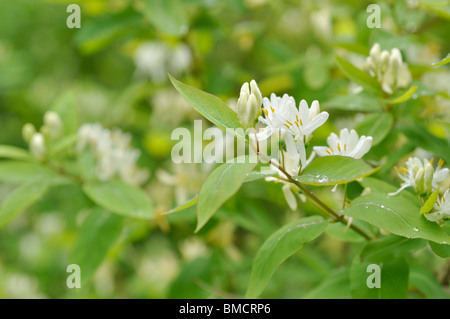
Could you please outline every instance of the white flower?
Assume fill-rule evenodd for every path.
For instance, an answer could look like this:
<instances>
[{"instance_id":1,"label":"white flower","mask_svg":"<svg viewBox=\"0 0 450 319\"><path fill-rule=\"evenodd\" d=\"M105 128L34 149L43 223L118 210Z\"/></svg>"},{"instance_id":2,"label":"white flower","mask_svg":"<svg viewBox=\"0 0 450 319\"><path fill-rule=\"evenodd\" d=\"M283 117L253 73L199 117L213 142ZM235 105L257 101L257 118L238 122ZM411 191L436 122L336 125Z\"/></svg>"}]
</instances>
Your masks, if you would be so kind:
<instances>
[{"instance_id":1,"label":"white flower","mask_svg":"<svg viewBox=\"0 0 450 319\"><path fill-rule=\"evenodd\" d=\"M32 136L36 133L36 129L33 124L29 123L28 123L24 125L22 129L22 135L25 141L28 143L31 141Z\"/></svg>"},{"instance_id":2,"label":"white flower","mask_svg":"<svg viewBox=\"0 0 450 319\"><path fill-rule=\"evenodd\" d=\"M55 112L51 111L47 111L44 115L44 126L49 136L53 138L57 137L61 134L63 127L63 125L60 116Z\"/></svg>"},{"instance_id":3,"label":"white flower","mask_svg":"<svg viewBox=\"0 0 450 319\"><path fill-rule=\"evenodd\" d=\"M399 169L395 167L398 175L403 181L399 190L388 195L396 195L404 189L408 187L413 187L415 191L421 194L426 193L430 193L437 189L440 183L446 179L449 173L449 169L447 168L442 169L443 161L440 160L435 170L433 167L433 158L430 163L426 158L422 161L416 157L410 157L406 163L406 168L402 167Z\"/></svg>"},{"instance_id":4,"label":"white flower","mask_svg":"<svg viewBox=\"0 0 450 319\"><path fill-rule=\"evenodd\" d=\"M298 176L303 169L308 166L315 157L314 151L307 160L306 157L306 152L303 143L298 144L294 142L293 137L289 133L286 137L286 151L282 150L280 151L279 155L281 163L281 167L291 176ZM293 210L297 210L297 202L294 193L298 195L303 202L307 199L298 193L300 189L293 183L287 181L288 178L284 172L271 164L270 168L273 172L278 174L279 178L275 177L266 177L265 180L270 181L280 182L284 184L282 190L289 206ZM273 162L279 165L277 160L272 159Z\"/></svg>"},{"instance_id":5,"label":"white flower","mask_svg":"<svg viewBox=\"0 0 450 319\"><path fill-rule=\"evenodd\" d=\"M426 218L431 221L439 221L445 218L450 218L450 189L447 189L441 198L438 197L436 202L433 207L433 211L425 215Z\"/></svg>"},{"instance_id":6,"label":"white flower","mask_svg":"<svg viewBox=\"0 0 450 319\"><path fill-rule=\"evenodd\" d=\"M140 151L136 149L131 149L131 135L116 129L112 131L104 128L98 123L94 124L86 124L80 127L78 134L78 140L77 151L82 152L87 146L92 150L96 158L96 175L99 180L108 180L117 176L121 178L124 182L134 185L141 185L148 179L149 175L148 170L140 169L137 165L137 161L140 155Z\"/></svg>"},{"instance_id":7,"label":"white flower","mask_svg":"<svg viewBox=\"0 0 450 319\"><path fill-rule=\"evenodd\" d=\"M400 52L397 48L393 48L390 53L386 50L381 51L380 45L375 42L370 51L370 55L367 59L363 67L371 76L376 78L381 85L383 90L388 94L392 94L395 89L407 87L411 80L411 76L407 64L402 61L402 57Z\"/></svg>"},{"instance_id":8,"label":"white flower","mask_svg":"<svg viewBox=\"0 0 450 319\"><path fill-rule=\"evenodd\" d=\"M47 150L44 137L42 133L34 133L31 138L29 146L30 152L36 159L41 160L43 159L47 151Z\"/></svg>"},{"instance_id":9,"label":"white flower","mask_svg":"<svg viewBox=\"0 0 450 319\"><path fill-rule=\"evenodd\" d=\"M313 131L322 125L327 120L329 116L327 112L320 112L320 107L318 101L314 100L310 108L305 100L301 101L297 110L294 98L285 94L281 98L272 93L270 100L267 97L263 99L263 110L264 116L259 116L259 121L267 126L257 134L257 138L260 140L266 139L276 131L287 132L294 136L295 141L296 140L306 136L306 143L311 139Z\"/></svg>"},{"instance_id":10,"label":"white flower","mask_svg":"<svg viewBox=\"0 0 450 319\"><path fill-rule=\"evenodd\" d=\"M157 41L149 41L141 44L134 53L134 61L139 75L145 75L150 77L154 82L159 83L164 82L167 78L167 73L169 72L175 76L179 75L185 71L190 67L192 60L192 56L189 47L184 44L179 44L174 47L170 46L163 42Z\"/></svg>"},{"instance_id":11,"label":"white flower","mask_svg":"<svg viewBox=\"0 0 450 319\"><path fill-rule=\"evenodd\" d=\"M237 113L241 126L245 129L249 128L254 126L255 121L261 114L262 95L254 79L250 83L246 82L242 85L239 98L237 104Z\"/></svg>"},{"instance_id":12,"label":"white flower","mask_svg":"<svg viewBox=\"0 0 450 319\"><path fill-rule=\"evenodd\" d=\"M361 159L370 149L372 145L373 140L371 136L363 136L359 137L356 131L352 129L349 131L346 127L340 131L340 136L338 137L335 133L331 133L327 140L328 147L320 146L315 146L314 150L319 156L323 156L338 155L351 157L357 159Z\"/></svg>"}]
</instances>

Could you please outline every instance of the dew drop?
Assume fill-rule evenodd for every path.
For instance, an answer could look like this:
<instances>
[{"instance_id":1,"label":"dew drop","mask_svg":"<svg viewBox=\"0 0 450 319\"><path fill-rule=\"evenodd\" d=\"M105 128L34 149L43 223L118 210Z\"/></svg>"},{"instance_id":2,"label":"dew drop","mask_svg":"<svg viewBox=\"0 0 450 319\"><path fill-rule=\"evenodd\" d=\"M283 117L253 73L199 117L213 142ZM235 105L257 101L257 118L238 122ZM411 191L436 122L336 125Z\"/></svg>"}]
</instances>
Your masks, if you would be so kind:
<instances>
[{"instance_id":1,"label":"dew drop","mask_svg":"<svg viewBox=\"0 0 450 319\"><path fill-rule=\"evenodd\" d=\"M417 232L418 231L420 230L416 227L414 227L413 230Z\"/></svg>"}]
</instances>

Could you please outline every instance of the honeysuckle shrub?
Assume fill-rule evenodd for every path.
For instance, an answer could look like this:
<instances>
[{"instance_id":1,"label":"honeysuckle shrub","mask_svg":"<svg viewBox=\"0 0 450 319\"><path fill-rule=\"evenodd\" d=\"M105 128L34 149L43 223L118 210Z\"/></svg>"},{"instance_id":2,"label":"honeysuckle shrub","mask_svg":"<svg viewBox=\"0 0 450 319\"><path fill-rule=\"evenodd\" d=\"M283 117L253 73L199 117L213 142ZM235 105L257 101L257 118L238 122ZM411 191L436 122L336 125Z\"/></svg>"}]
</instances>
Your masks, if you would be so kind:
<instances>
[{"instance_id":1,"label":"honeysuckle shrub","mask_svg":"<svg viewBox=\"0 0 450 319\"><path fill-rule=\"evenodd\" d=\"M450 220L450 131L449 8L445 1L379 1L381 28L369 28L367 3L352 1L328 2L210 1L86 1L81 4L83 17L81 29L67 29L65 4L22 0L2 4L0 28L7 36L0 41L0 97L1 101L0 176L0 297L43 297L236 298L449 298ZM80 265L82 287L70 289L66 284L68 265ZM44 45L36 42L36 35L55 35ZM195 140L189 149L178 147L191 138Z\"/></svg>"}]
</instances>

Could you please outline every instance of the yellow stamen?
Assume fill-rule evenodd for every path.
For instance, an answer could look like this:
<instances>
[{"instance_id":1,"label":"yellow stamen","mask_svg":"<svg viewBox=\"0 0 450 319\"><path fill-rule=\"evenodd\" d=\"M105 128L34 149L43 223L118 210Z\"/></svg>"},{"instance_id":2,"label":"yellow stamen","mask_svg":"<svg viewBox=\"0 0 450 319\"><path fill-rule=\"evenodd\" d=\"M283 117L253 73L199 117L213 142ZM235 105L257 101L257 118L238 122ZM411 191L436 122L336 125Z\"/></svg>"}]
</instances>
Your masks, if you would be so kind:
<instances>
[{"instance_id":1,"label":"yellow stamen","mask_svg":"<svg viewBox=\"0 0 450 319\"><path fill-rule=\"evenodd\" d=\"M430 161L430 164L433 165L434 163L434 157L432 157Z\"/></svg>"},{"instance_id":2,"label":"yellow stamen","mask_svg":"<svg viewBox=\"0 0 450 319\"><path fill-rule=\"evenodd\" d=\"M268 112L267 109L264 108L262 109L265 115L268 116Z\"/></svg>"},{"instance_id":3,"label":"yellow stamen","mask_svg":"<svg viewBox=\"0 0 450 319\"><path fill-rule=\"evenodd\" d=\"M337 147L339 151L340 152L341 152L340 143L339 144L338 142Z\"/></svg>"},{"instance_id":4,"label":"yellow stamen","mask_svg":"<svg viewBox=\"0 0 450 319\"><path fill-rule=\"evenodd\" d=\"M273 114L275 111L271 105L270 108Z\"/></svg>"},{"instance_id":5,"label":"yellow stamen","mask_svg":"<svg viewBox=\"0 0 450 319\"><path fill-rule=\"evenodd\" d=\"M397 174L400 175L399 168L398 170L397 166L394 166L394 168Z\"/></svg>"},{"instance_id":6,"label":"yellow stamen","mask_svg":"<svg viewBox=\"0 0 450 319\"><path fill-rule=\"evenodd\" d=\"M326 152L331 155L332 154L327 148Z\"/></svg>"},{"instance_id":7,"label":"yellow stamen","mask_svg":"<svg viewBox=\"0 0 450 319\"><path fill-rule=\"evenodd\" d=\"M344 151L346 151L347 150L346 145L345 143L344 145Z\"/></svg>"},{"instance_id":8,"label":"yellow stamen","mask_svg":"<svg viewBox=\"0 0 450 319\"><path fill-rule=\"evenodd\" d=\"M301 119L299 119L300 125L304 126L303 125L303 124Z\"/></svg>"},{"instance_id":9,"label":"yellow stamen","mask_svg":"<svg viewBox=\"0 0 450 319\"><path fill-rule=\"evenodd\" d=\"M287 123L292 126L293 124L288 120L286 120Z\"/></svg>"},{"instance_id":10,"label":"yellow stamen","mask_svg":"<svg viewBox=\"0 0 450 319\"><path fill-rule=\"evenodd\" d=\"M444 162L441 158L438 163L438 166L441 167L444 163Z\"/></svg>"},{"instance_id":11,"label":"yellow stamen","mask_svg":"<svg viewBox=\"0 0 450 319\"><path fill-rule=\"evenodd\" d=\"M443 195L442 200L445 204L445 197Z\"/></svg>"},{"instance_id":12,"label":"yellow stamen","mask_svg":"<svg viewBox=\"0 0 450 319\"><path fill-rule=\"evenodd\" d=\"M400 171L404 174L408 172L408 170L404 167L400 167Z\"/></svg>"},{"instance_id":13,"label":"yellow stamen","mask_svg":"<svg viewBox=\"0 0 450 319\"><path fill-rule=\"evenodd\" d=\"M334 154L334 151L332 147L330 147L330 149Z\"/></svg>"},{"instance_id":14,"label":"yellow stamen","mask_svg":"<svg viewBox=\"0 0 450 319\"><path fill-rule=\"evenodd\" d=\"M296 120L298 123L299 119L297 113L296 116Z\"/></svg>"},{"instance_id":15,"label":"yellow stamen","mask_svg":"<svg viewBox=\"0 0 450 319\"><path fill-rule=\"evenodd\" d=\"M290 127L286 124L284 122L284 124L289 130Z\"/></svg>"}]
</instances>

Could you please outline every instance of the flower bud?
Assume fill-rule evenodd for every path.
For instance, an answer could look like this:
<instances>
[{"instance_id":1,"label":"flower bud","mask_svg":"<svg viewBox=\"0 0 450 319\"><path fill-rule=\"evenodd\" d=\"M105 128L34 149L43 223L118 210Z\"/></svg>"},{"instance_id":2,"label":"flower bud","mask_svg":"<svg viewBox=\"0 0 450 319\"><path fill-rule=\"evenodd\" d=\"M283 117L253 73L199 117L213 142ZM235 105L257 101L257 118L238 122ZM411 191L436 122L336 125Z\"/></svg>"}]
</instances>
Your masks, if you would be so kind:
<instances>
[{"instance_id":1,"label":"flower bud","mask_svg":"<svg viewBox=\"0 0 450 319\"><path fill-rule=\"evenodd\" d=\"M22 135L24 139L29 144L32 137L36 132L36 130L33 124L29 123L27 123L23 126L22 131Z\"/></svg>"},{"instance_id":2,"label":"flower bud","mask_svg":"<svg viewBox=\"0 0 450 319\"><path fill-rule=\"evenodd\" d=\"M248 82L244 83L241 88L240 95L237 104L237 113L241 126L245 129L255 126L254 125L255 120L259 117L261 113L262 95L255 81L252 80L249 86Z\"/></svg>"},{"instance_id":3,"label":"flower bud","mask_svg":"<svg viewBox=\"0 0 450 319\"><path fill-rule=\"evenodd\" d=\"M390 57L390 55L388 51L387 50L383 50L381 53L380 59L380 63L381 69L383 72L389 67Z\"/></svg>"},{"instance_id":4,"label":"flower bud","mask_svg":"<svg viewBox=\"0 0 450 319\"><path fill-rule=\"evenodd\" d=\"M370 50L370 56L375 64L379 64L378 63L380 59L380 55L381 51L380 45L377 43L375 43Z\"/></svg>"},{"instance_id":5,"label":"flower bud","mask_svg":"<svg viewBox=\"0 0 450 319\"><path fill-rule=\"evenodd\" d=\"M434 172L433 166L429 163L425 166L424 178L425 192L427 193L431 193L432 191L432 183Z\"/></svg>"},{"instance_id":6,"label":"flower bud","mask_svg":"<svg viewBox=\"0 0 450 319\"><path fill-rule=\"evenodd\" d=\"M396 79L398 75L398 71L402 62L402 57L400 52L397 48L393 48L395 49L392 49L390 58L390 62L389 62L392 69L393 74Z\"/></svg>"},{"instance_id":7,"label":"flower bud","mask_svg":"<svg viewBox=\"0 0 450 319\"><path fill-rule=\"evenodd\" d=\"M59 136L61 134L62 130L62 122L60 116L56 113L51 111L47 111L44 115L44 125L47 129L46 131L49 135L49 136L54 138Z\"/></svg>"},{"instance_id":8,"label":"flower bud","mask_svg":"<svg viewBox=\"0 0 450 319\"><path fill-rule=\"evenodd\" d=\"M419 193L423 193L424 189L424 169L422 168L420 168L417 172L414 179L415 183L415 188Z\"/></svg>"},{"instance_id":9,"label":"flower bud","mask_svg":"<svg viewBox=\"0 0 450 319\"><path fill-rule=\"evenodd\" d=\"M35 133L31 138L29 148L30 146L30 152L33 156L39 160L42 160L46 152L46 149L45 142L43 134L39 133Z\"/></svg>"}]
</instances>

